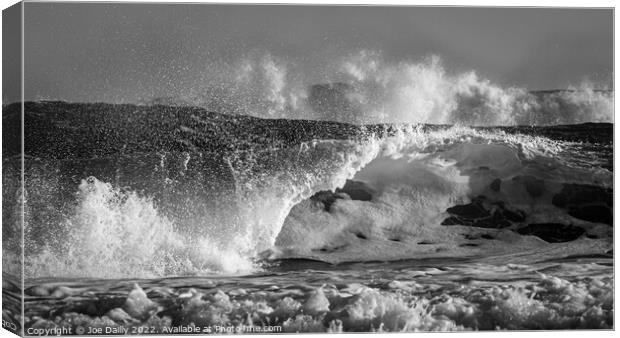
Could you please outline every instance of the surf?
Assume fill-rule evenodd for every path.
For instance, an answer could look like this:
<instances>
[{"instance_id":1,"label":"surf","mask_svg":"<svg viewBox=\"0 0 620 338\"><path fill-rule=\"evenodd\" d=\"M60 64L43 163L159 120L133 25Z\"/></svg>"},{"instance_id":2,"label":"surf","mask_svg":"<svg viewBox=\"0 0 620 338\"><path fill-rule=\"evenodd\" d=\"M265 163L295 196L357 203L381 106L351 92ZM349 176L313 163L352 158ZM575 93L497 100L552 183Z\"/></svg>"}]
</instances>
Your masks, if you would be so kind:
<instances>
[{"instance_id":1,"label":"surf","mask_svg":"<svg viewBox=\"0 0 620 338\"><path fill-rule=\"evenodd\" d=\"M547 125L576 124L590 122L613 122L613 90L608 85L584 80L559 90L538 90L493 82L475 70L457 71L449 69L439 54L416 59L391 60L379 50L362 49L333 54L314 61L281 56L265 51L255 50L231 59L214 61L205 65L203 81L195 84L191 91L178 96L155 98L137 103L145 105L158 104L203 107L208 110L231 114L249 115L264 118L305 119L332 121L356 124L397 123L459 124L472 126Z\"/></svg>"},{"instance_id":2,"label":"surf","mask_svg":"<svg viewBox=\"0 0 620 338\"><path fill-rule=\"evenodd\" d=\"M609 242L608 197L613 176L612 151L613 91L587 81L564 90L538 91L495 84L474 71L458 72L448 70L439 56L431 56L417 60L388 60L380 51L362 50L328 57L318 71L302 61L257 51L205 65L203 81L181 96L157 97L134 104L70 103L55 101L25 102L23 118L20 104L4 106L3 115L7 140L19 140L17 133L24 123L25 168L20 168L21 144L6 142L3 160L8 211L4 213L5 266L19 272L20 209L24 205L25 265L29 277L61 276L169 276L218 273L230 274L259 271L266 260L313 259L331 263L365 260L395 260L425 257L514 254L551 247L544 242L562 230L575 235L571 244L553 244L575 254L604 253ZM575 200L580 191L593 194L597 202L590 206ZM479 218L452 211L477 209ZM565 204L553 202L557 195L564 196ZM23 189L19 187L21 169L25 178ZM511 221L495 215L513 215ZM502 226L488 231L487 224Z\"/></svg>"},{"instance_id":3,"label":"surf","mask_svg":"<svg viewBox=\"0 0 620 338\"><path fill-rule=\"evenodd\" d=\"M589 162L597 165L584 166L582 143L558 138L559 128L482 128L422 125L350 125L316 121L270 120L214 114L195 108L170 107L102 106L110 114L125 115L123 109L143 109L143 119L162 114L158 130L171 129L154 140L164 148L140 150L140 141L117 143L118 138L104 137L92 149L84 138L83 149L96 152L109 149L110 154L84 153L84 160L39 157L28 159L27 189L30 200L44 199L51 207L42 212L28 207L27 228L29 253L25 264L32 277L59 275L87 277L129 275L144 277L259 271L265 259L316 259L331 263L472 255L494 256L513 255L513 259L524 252L549 252L550 258L568 248L573 255L606 251L611 239L607 225L570 216L567 209L553 205L552 200L568 184L596 187L595 192L604 197L613 177L604 151L589 152ZM453 207L477 202L481 196L487 198L479 203L486 213L513 212L544 216L497 230L469 226L479 220L465 219L463 224L443 225ZM569 223L583 230L579 238L569 243L549 244L539 237L520 234L519 230L531 223ZM89 106L55 103L38 103L27 106L34 110L59 105L73 109L77 114L67 114L56 123L56 127L71 119L74 126L90 118L81 111ZM216 143L204 143L216 151L199 151L204 138L237 140L236 148L227 148ZM532 181L546 184L541 195L531 196L527 189ZM48 153L44 139L38 138L36 152ZM272 133L248 133L249 128L261 129L271 127ZM361 199L346 187L357 182ZM316 195L320 193L333 200L329 206ZM499 178L501 194L490 187ZM603 151L611 143L601 142L596 147ZM50 239L63 245L41 245ZM301 133L287 134L292 125ZM118 147L127 154L118 155L112 150ZM79 178L83 172L90 172L93 177ZM131 124L118 132L131 132ZM147 124L143 134L152 135ZM577 127L587 130L597 125ZM104 128L100 136L110 136ZM139 124L142 120L124 121ZM447 241L440 237L449 234Z\"/></svg>"}]
</instances>

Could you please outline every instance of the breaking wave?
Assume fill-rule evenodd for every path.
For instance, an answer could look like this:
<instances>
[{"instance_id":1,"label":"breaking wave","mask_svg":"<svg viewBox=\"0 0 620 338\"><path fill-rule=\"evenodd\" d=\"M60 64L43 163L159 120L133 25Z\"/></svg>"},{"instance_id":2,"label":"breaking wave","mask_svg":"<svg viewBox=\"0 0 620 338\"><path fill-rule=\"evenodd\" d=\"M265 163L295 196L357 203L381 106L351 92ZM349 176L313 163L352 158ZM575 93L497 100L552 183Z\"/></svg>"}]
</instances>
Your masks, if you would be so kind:
<instances>
[{"instance_id":1,"label":"breaking wave","mask_svg":"<svg viewBox=\"0 0 620 338\"><path fill-rule=\"evenodd\" d=\"M525 127L613 121L613 92L587 82L565 90L537 91L497 85L474 72L450 72L436 55L417 61L390 61L379 52L365 51L329 58L316 69L299 60L284 59L267 53L253 52L237 60L210 63L192 91L178 97L158 98L135 105L77 104L42 102L26 103L26 139L25 201L26 267L28 276L164 276L219 272L230 273L257 270L264 259L307 258L334 263L362 260L539 252L547 241L570 241L573 254L604 251L609 242L610 196L612 178L611 139L597 140L596 124L548 129L549 135L536 135L538 129ZM5 264L10 271L20 271L15 238L21 233L19 216L18 165L9 158L4 160L3 195L13 202L4 214ZM593 205L573 201L584 191L595 195ZM473 243L462 240L465 226L470 238L493 238ZM13 114L7 113L3 123L21 123ZM9 137L20 128L7 128Z\"/></svg>"},{"instance_id":2,"label":"breaking wave","mask_svg":"<svg viewBox=\"0 0 620 338\"><path fill-rule=\"evenodd\" d=\"M585 254L607 250L611 242L611 229L604 221L567 214L566 209L552 201L569 184L595 188L605 205L606 191L611 188L613 174L590 159L584 160L570 148L579 144L541 137L507 133L500 129L474 129L467 127L434 128L406 125L392 128L389 133L376 133L367 128L363 138L313 140L288 149L253 148L248 152L233 152L225 157L222 164L230 170L234 182L229 190L222 189L209 195L200 183L205 174L199 155L186 153L181 156L149 155L153 160L139 160L143 169L154 164L156 173L176 172L176 178L165 176L147 190L136 190L92 177L81 180L71 209L63 214L60 226L48 226L28 234L42 244L32 243L25 261L29 276L147 277L212 273L235 273L260 269L261 259L306 258L335 263L350 261L519 254L521 260L538 259L546 255ZM521 236L521 227L534 224L563 223L581 229L569 245L551 245L538 236ZM478 221L456 213L462 224L446 226L450 206L478 203L487 226L466 227ZM207 211L218 215L206 216L183 200L200 205L219 200L228 206L218 205ZM523 216L509 221L490 217L509 212ZM178 216L166 203L180 204L185 218ZM170 198L157 194L161 190L188 199ZM135 177L126 178L131 182L149 173L139 169ZM174 184L175 180L185 180L184 191ZM218 185L224 187L224 176L217 176ZM358 183L357 192L346 187ZM499 180L501 188L492 187ZM31 225L37 218L29 217Z\"/></svg>"},{"instance_id":3,"label":"breaking wave","mask_svg":"<svg viewBox=\"0 0 620 338\"><path fill-rule=\"evenodd\" d=\"M158 98L145 101L144 104L165 104L198 105L219 112L240 113L266 118L319 119L351 123L421 123L477 125L481 126L512 125L550 125L613 121L613 93L606 87L585 81L565 90L535 91L520 87L504 87L482 77L475 72L450 72L443 64L439 56L431 56L421 60L389 61L378 51L364 50L324 61L319 68L305 65L303 61L281 58L268 53L255 52L232 62L219 62L206 66L205 75L192 91L177 98Z\"/></svg>"},{"instance_id":4,"label":"breaking wave","mask_svg":"<svg viewBox=\"0 0 620 338\"><path fill-rule=\"evenodd\" d=\"M38 249L35 257L26 261L30 270L41 276L69 275L76 277L145 277L177 275L200 272L206 273L211 271L224 272L251 271L252 263L237 251L222 247L222 243L218 243L207 236L189 237L176 231L174 223L166 217L158 212L151 199L139 196L134 192L124 192L108 184L91 177L81 181L77 195L77 206L73 214L66 221L62 228L71 230L60 238L51 238L42 249Z\"/></svg>"}]
</instances>

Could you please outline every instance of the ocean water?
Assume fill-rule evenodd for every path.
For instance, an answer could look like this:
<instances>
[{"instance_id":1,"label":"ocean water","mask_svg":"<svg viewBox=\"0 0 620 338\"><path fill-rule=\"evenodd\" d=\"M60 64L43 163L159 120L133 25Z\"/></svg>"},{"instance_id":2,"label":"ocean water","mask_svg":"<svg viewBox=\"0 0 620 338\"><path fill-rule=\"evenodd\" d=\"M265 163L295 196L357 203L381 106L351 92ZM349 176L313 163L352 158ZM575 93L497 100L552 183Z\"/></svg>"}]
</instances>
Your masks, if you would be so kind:
<instances>
[{"instance_id":1,"label":"ocean water","mask_svg":"<svg viewBox=\"0 0 620 338\"><path fill-rule=\"evenodd\" d=\"M42 101L25 103L24 179L22 188L19 134L21 117L18 104L3 107L3 321L23 324L26 334L132 334L467 330L526 329L613 329L613 93L586 87L544 92L498 87L472 73L449 75L435 59L421 64L387 64L365 53L342 64L344 81L311 86L303 92L270 57L240 67L234 92L219 92L207 101L166 100L141 105ZM23 292L25 307L23 318L18 301ZM24 290L18 276L24 271Z\"/></svg>"},{"instance_id":2,"label":"ocean water","mask_svg":"<svg viewBox=\"0 0 620 338\"><path fill-rule=\"evenodd\" d=\"M26 327L30 335L53 335L61 328L65 328L64 334L87 333L125 334L124 330L132 334L219 333L373 332L478 330L608 329L613 327L613 285L611 255L573 257L530 264L504 264L482 263L480 259L453 258L388 262L351 263L335 266L319 262L294 260L273 263L262 271L251 274L145 279L36 279L26 282Z\"/></svg>"}]
</instances>

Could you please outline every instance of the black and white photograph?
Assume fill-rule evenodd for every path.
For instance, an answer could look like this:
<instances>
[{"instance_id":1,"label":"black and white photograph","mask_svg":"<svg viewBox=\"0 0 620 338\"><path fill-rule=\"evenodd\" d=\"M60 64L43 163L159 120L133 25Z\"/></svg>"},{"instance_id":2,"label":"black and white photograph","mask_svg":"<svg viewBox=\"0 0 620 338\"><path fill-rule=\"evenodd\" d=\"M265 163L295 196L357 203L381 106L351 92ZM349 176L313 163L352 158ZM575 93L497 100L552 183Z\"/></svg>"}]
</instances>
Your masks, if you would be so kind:
<instances>
[{"instance_id":1,"label":"black and white photograph","mask_svg":"<svg viewBox=\"0 0 620 338\"><path fill-rule=\"evenodd\" d=\"M464 331L614 330L614 7L504 7L309 3L303 4L23 1L2 11L2 328L21 336L190 335Z\"/></svg>"}]
</instances>

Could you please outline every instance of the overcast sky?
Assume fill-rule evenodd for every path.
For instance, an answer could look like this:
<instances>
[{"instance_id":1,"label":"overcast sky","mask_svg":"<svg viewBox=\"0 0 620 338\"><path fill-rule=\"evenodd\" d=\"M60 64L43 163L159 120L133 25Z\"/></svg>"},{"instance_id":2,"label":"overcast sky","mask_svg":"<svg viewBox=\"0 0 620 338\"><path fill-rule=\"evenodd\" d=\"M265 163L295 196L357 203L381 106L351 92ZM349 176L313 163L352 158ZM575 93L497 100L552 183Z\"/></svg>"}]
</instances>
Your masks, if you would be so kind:
<instances>
[{"instance_id":1,"label":"overcast sky","mask_svg":"<svg viewBox=\"0 0 620 338\"><path fill-rule=\"evenodd\" d=\"M610 84L613 64L613 13L611 9L551 9L547 8L511 9L391 7L261 6L182 4L92 4L25 3L25 99L57 99L75 101L135 102L144 97L173 95L196 83L186 80L206 70L205 65L215 60L233 59L252 49L264 50L279 57L311 62L311 58L322 53L344 53L361 49L380 50L388 60L416 60L431 54L441 55L448 70L475 70L479 75L502 85L513 85L536 89L562 88L589 78ZM11 101L18 100L6 92L2 94Z\"/></svg>"}]
</instances>

